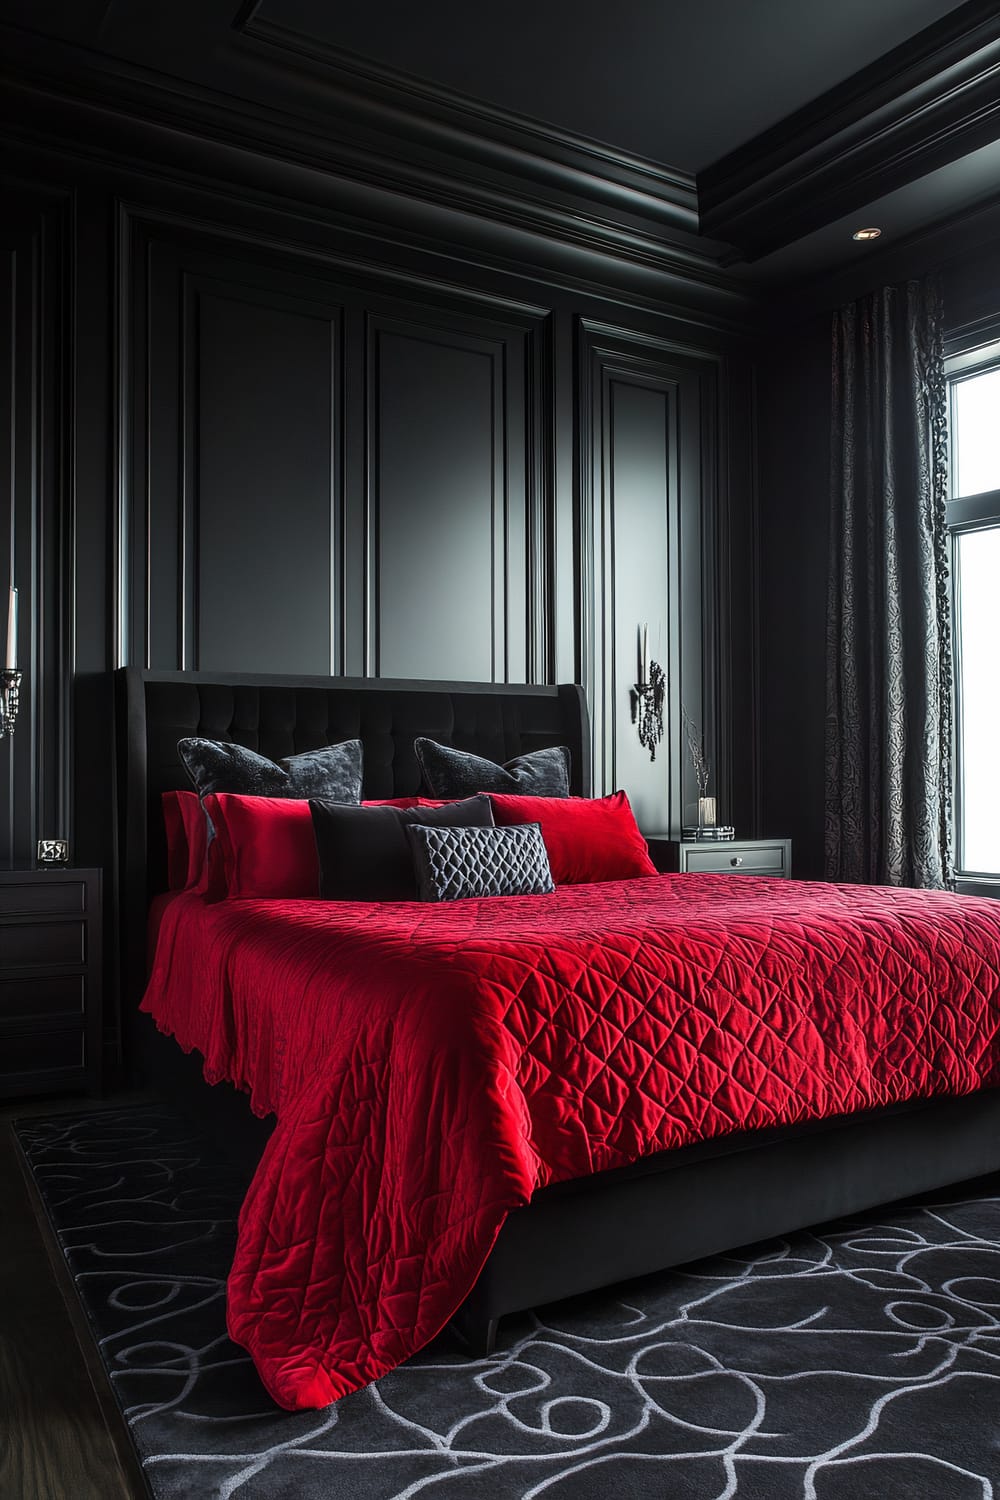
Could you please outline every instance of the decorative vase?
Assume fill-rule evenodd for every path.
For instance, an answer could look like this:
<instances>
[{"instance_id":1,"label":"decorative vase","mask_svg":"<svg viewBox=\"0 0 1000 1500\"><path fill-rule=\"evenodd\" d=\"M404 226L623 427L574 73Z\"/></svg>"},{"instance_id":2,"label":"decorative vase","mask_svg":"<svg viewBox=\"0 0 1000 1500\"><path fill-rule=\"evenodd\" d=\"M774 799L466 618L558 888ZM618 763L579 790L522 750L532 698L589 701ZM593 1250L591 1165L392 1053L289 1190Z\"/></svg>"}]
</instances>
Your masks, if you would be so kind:
<instances>
[{"instance_id":1,"label":"decorative vase","mask_svg":"<svg viewBox=\"0 0 1000 1500\"><path fill-rule=\"evenodd\" d=\"M698 800L698 828L715 828L717 816L716 811L716 797L700 796Z\"/></svg>"}]
</instances>

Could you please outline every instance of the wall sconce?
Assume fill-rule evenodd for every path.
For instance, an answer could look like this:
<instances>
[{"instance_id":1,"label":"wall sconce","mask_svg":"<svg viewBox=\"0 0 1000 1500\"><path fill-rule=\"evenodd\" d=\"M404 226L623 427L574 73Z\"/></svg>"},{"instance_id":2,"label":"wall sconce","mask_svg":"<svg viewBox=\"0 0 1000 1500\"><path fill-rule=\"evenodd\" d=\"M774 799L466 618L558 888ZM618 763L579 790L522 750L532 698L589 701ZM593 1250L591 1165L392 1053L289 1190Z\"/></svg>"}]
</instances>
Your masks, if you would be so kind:
<instances>
[{"instance_id":1,"label":"wall sconce","mask_svg":"<svg viewBox=\"0 0 1000 1500\"><path fill-rule=\"evenodd\" d=\"M18 609L17 590L12 584L10 591L8 615L5 666L0 674L0 738L12 734L18 711L21 674L16 667L17 633L17 615Z\"/></svg>"},{"instance_id":2,"label":"wall sconce","mask_svg":"<svg viewBox=\"0 0 1000 1500\"><path fill-rule=\"evenodd\" d=\"M648 659L648 625L642 625L638 631L638 664L637 681L630 690L631 718L633 725L637 725L640 744L649 751L651 762L655 762L657 746L663 739L663 716L665 697L665 675L659 663Z\"/></svg>"},{"instance_id":3,"label":"wall sconce","mask_svg":"<svg viewBox=\"0 0 1000 1500\"><path fill-rule=\"evenodd\" d=\"M5 668L0 675L0 739L12 733L18 712L19 702L19 688L21 680L21 672Z\"/></svg>"}]
</instances>

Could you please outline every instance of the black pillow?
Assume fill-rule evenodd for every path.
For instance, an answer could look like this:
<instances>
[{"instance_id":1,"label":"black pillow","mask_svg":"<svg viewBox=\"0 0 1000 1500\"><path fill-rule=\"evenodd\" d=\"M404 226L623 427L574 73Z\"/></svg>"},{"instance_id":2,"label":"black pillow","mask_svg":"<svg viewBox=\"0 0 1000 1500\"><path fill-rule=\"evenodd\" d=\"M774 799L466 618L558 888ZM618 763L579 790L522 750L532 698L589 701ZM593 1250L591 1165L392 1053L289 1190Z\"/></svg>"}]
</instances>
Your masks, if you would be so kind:
<instances>
[{"instance_id":1,"label":"black pillow","mask_svg":"<svg viewBox=\"0 0 1000 1500\"><path fill-rule=\"evenodd\" d=\"M464 796L474 792L561 797L569 797L570 752L565 746L542 749L516 757L503 766L484 758L445 746L425 737L417 737L414 742L414 750L422 771L425 784L432 796L441 798Z\"/></svg>"},{"instance_id":2,"label":"black pillow","mask_svg":"<svg viewBox=\"0 0 1000 1500\"><path fill-rule=\"evenodd\" d=\"M493 827L492 807L487 796L479 796L439 808L347 807L320 800L310 800L320 866L320 894L324 899L351 901L413 901L419 899L407 831L408 825L480 827Z\"/></svg>"},{"instance_id":3,"label":"black pillow","mask_svg":"<svg viewBox=\"0 0 1000 1500\"><path fill-rule=\"evenodd\" d=\"M409 827L407 831L413 851L413 863L421 900L435 902L481 897L550 894L555 890L539 823L490 828L466 827Z\"/></svg>"},{"instance_id":4,"label":"black pillow","mask_svg":"<svg viewBox=\"0 0 1000 1500\"><path fill-rule=\"evenodd\" d=\"M319 748L275 762L239 745L191 736L178 742L178 753L201 799L212 793L224 793L283 798L321 797L333 802L357 805L361 801L363 754L361 740L352 740Z\"/></svg>"}]
</instances>

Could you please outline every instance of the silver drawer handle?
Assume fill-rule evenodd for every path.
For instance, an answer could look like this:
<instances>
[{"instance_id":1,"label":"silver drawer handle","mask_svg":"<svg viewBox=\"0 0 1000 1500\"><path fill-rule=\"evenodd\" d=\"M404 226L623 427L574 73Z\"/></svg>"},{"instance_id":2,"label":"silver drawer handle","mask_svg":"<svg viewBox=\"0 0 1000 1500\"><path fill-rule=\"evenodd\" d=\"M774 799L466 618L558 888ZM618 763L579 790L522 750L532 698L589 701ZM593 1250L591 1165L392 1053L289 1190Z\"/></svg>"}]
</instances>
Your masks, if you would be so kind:
<instances>
[{"instance_id":1,"label":"silver drawer handle","mask_svg":"<svg viewBox=\"0 0 1000 1500\"><path fill-rule=\"evenodd\" d=\"M743 860L742 856L735 856L731 858L730 863L732 867L738 867L743 864Z\"/></svg>"}]
</instances>

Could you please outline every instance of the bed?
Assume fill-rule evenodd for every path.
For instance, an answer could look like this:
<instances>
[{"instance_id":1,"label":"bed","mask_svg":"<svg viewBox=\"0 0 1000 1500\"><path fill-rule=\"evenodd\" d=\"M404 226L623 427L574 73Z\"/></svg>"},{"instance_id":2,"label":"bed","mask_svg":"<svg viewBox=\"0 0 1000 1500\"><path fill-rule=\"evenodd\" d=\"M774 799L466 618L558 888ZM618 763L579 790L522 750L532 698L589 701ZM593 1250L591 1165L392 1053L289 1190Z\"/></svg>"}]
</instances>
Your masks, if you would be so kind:
<instances>
[{"instance_id":1,"label":"bed","mask_svg":"<svg viewBox=\"0 0 1000 1500\"><path fill-rule=\"evenodd\" d=\"M562 890L505 916L506 902L459 902L438 918L405 903L393 913L320 910L321 903L162 902L166 865L159 796L185 784L175 745L184 734L229 739L274 758L357 735L365 747L366 797L409 796L419 789L412 739L422 733L496 760L552 745L570 747L574 793L589 794L588 723L580 689L348 680L279 679L123 671L118 678L123 992L147 1074L197 1107L229 1110L223 1130L261 1143L265 1132L236 1093L204 1084L199 1056L232 1031L235 1005L256 1005L275 973L307 1003L288 1007L259 1058L210 1057L208 1073L256 1090L255 1108L279 1113L245 1206L231 1287L231 1331L251 1350L267 1387L283 1406L319 1406L390 1367L451 1316L474 1346L490 1349L502 1315L1000 1168L1000 906L933 893L840 891L819 885L672 875ZM389 1043L396 1045L395 1016L406 1016L415 1078L454 1053L449 1089L420 1093L380 1127L386 1183L409 1150L407 1131L442 1108L458 1110L474 1146L463 1167L421 1186L421 1204L446 1203L448 1183L466 1174L460 1234L449 1221L432 1297L393 1277L419 1257L420 1238L366 1249L369 1264L352 1274L358 1307L380 1299L394 1308L386 1336L351 1326L344 1336L363 1349L344 1378L316 1354L317 1327L351 1300L334 1274L337 1246L313 1241L297 1281L321 1285L318 1303L289 1290L289 1251L302 1243L293 1219L306 1184L312 1202L339 1204L356 1174L344 1125L358 1113L357 1056L371 1077L399 1078ZM768 991L767 1022L719 1020L695 1047L702 1079L719 1036L740 1042L740 1061L715 1058L712 1087L683 1091L674 1068L654 1074L636 1059L665 1056L663 994L685 994L698 963L706 974L727 967L726 992ZM137 1010L146 977L145 926L153 898L161 898L158 962L179 967L156 1023L182 1043L158 1035ZM588 1038L609 1004L619 1035L589 1049L589 1071L579 1068L563 1016L585 1003ZM814 976L796 1003L824 1012L783 1039L780 1012L806 972ZM857 1020L852 1045L840 1037L825 1072L816 1037L845 1014ZM843 933L859 934L874 956L844 1005L838 991L860 962ZM550 1076L573 1081L573 1101L538 1078L539 1058L558 1032L565 1052L548 1058ZM280 1348L268 1321L276 1304L282 1320L311 1327L297 1348ZM492 1034L515 1012L523 1033L501 1070ZM518 1007L497 998L497 973L520 995ZM293 1232L275 1257L275 1226L284 1214ZM332 1062L306 1076L303 1059L310 1049ZM865 1027L880 1039L877 1067L864 1051ZM357 1283L382 1256L376 1292ZM266 1023L250 1019L242 1034L261 1043ZM422 1208L405 1233L428 1234ZM595 973L615 980L593 997ZM212 1006L226 1022L204 1030Z\"/></svg>"}]
</instances>

